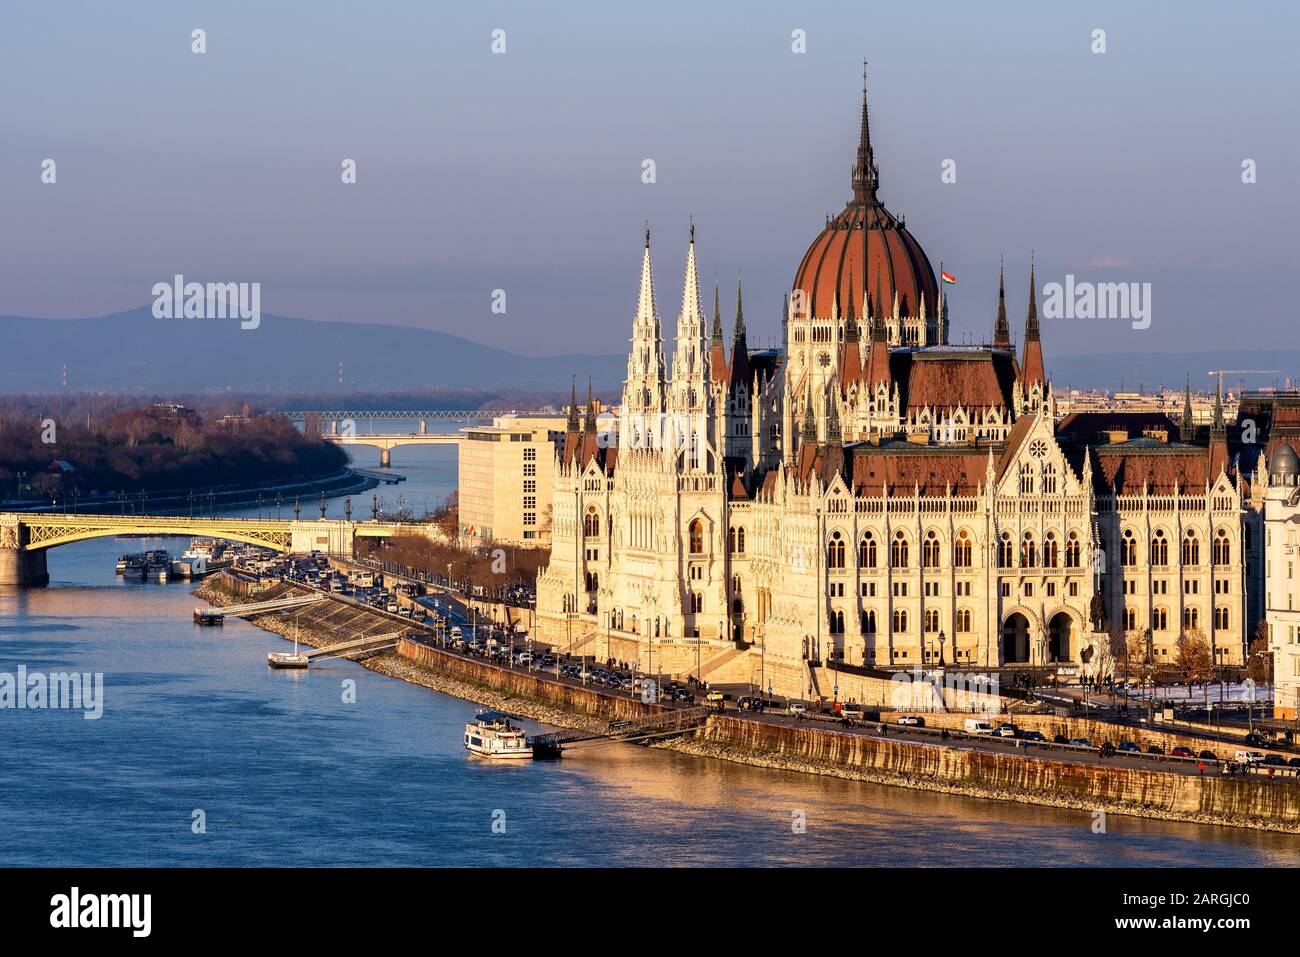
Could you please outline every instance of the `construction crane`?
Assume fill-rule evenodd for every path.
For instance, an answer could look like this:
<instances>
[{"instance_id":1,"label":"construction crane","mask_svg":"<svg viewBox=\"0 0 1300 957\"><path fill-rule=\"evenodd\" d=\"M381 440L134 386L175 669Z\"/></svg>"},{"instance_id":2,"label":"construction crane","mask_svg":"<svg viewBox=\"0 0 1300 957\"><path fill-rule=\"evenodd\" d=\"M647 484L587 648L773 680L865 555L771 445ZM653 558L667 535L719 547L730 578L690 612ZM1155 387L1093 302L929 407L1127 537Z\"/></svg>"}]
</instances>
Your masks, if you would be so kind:
<instances>
[{"instance_id":1,"label":"construction crane","mask_svg":"<svg viewBox=\"0 0 1300 957\"><path fill-rule=\"evenodd\" d=\"M1278 374L1280 370L1272 369L1268 370L1250 369L1217 369L1208 371L1206 375L1216 376L1218 393L1221 397L1223 394L1223 378L1225 374L1238 374L1243 375L1252 374ZM1244 383L1242 391L1244 391Z\"/></svg>"}]
</instances>

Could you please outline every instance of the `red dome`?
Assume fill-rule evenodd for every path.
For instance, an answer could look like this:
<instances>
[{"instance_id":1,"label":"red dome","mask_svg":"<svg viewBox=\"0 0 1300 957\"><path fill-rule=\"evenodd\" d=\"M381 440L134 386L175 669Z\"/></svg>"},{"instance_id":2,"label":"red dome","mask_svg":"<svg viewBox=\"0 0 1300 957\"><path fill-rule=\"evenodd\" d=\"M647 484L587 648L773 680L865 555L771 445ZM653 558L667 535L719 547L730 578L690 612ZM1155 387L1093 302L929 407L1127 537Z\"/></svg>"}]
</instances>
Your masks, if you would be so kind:
<instances>
[{"instance_id":1,"label":"red dome","mask_svg":"<svg viewBox=\"0 0 1300 957\"><path fill-rule=\"evenodd\" d=\"M861 316L864 293L875 303L878 295L887 314L892 314L894 296L897 292L901 316L917 316L923 296L928 316L933 316L937 300L937 286L934 272L922 248L906 228L903 221L889 212L876 197L878 174L870 145L866 92L864 83L860 143L853 173L854 196L842 212L832 219L809 247L796 273L793 289L804 291L810 315L819 318L830 317L837 294L842 316L847 310L851 290L854 314Z\"/></svg>"}]
</instances>

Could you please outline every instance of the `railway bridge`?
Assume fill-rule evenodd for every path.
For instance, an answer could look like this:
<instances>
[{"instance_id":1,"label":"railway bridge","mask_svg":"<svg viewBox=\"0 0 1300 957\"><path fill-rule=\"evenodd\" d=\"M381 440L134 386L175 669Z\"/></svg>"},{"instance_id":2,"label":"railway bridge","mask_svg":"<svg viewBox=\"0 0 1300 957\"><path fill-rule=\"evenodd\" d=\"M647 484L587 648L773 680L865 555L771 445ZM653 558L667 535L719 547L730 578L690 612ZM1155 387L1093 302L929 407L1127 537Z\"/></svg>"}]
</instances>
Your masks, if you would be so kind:
<instances>
[{"instance_id":1,"label":"railway bridge","mask_svg":"<svg viewBox=\"0 0 1300 957\"><path fill-rule=\"evenodd\" d=\"M357 537L391 537L402 533L427 534L430 526L414 523L338 520L258 519L193 516L70 514L0 512L0 585L40 586L49 582L46 552L58 546L96 538L123 536L202 536L248 543L284 553L306 553L314 550L342 557L351 557Z\"/></svg>"}]
</instances>

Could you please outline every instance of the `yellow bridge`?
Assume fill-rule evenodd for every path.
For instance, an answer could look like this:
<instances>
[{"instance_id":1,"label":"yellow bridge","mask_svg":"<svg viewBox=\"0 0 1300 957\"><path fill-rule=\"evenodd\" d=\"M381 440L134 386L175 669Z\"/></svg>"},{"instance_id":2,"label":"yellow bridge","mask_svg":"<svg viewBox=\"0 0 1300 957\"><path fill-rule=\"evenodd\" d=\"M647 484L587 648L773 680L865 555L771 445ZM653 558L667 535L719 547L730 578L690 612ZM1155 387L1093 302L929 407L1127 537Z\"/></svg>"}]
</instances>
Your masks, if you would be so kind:
<instances>
[{"instance_id":1,"label":"yellow bridge","mask_svg":"<svg viewBox=\"0 0 1300 957\"><path fill-rule=\"evenodd\" d=\"M0 585L37 585L49 582L45 554L50 548L75 542L111 536L201 536L237 541L268 548L283 553L317 551L350 558L356 537L390 537L400 534L428 534L430 526L423 524L323 519L315 520L244 519L238 518L132 515L15 513L0 513Z\"/></svg>"}]
</instances>

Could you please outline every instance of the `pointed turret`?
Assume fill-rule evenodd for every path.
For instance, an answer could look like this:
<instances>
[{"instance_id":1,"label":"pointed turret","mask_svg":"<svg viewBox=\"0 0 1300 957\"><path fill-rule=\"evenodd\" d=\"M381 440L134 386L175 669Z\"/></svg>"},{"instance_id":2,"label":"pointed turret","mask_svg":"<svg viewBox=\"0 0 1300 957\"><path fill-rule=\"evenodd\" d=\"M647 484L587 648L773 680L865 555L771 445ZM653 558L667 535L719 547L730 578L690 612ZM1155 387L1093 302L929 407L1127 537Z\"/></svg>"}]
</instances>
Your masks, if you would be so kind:
<instances>
[{"instance_id":1,"label":"pointed turret","mask_svg":"<svg viewBox=\"0 0 1300 957\"><path fill-rule=\"evenodd\" d=\"M733 391L740 386L750 387L751 372L748 357L747 337L743 314L742 289L739 274L737 280L737 292L736 313L732 341L732 352L729 370L731 384Z\"/></svg>"},{"instance_id":2,"label":"pointed turret","mask_svg":"<svg viewBox=\"0 0 1300 957\"><path fill-rule=\"evenodd\" d=\"M1004 268L1000 267L999 287L997 317L995 323L993 347L998 348L1011 348L1009 326L1006 313L1004 272Z\"/></svg>"},{"instance_id":3,"label":"pointed turret","mask_svg":"<svg viewBox=\"0 0 1300 957\"><path fill-rule=\"evenodd\" d=\"M1036 306L1035 267L1031 256L1031 270L1029 286L1029 300L1026 320L1021 378L1026 392L1033 385L1042 385L1046 382L1042 355L1039 323Z\"/></svg>"},{"instance_id":4,"label":"pointed turret","mask_svg":"<svg viewBox=\"0 0 1300 957\"><path fill-rule=\"evenodd\" d=\"M848 295L849 303L845 326L844 339L839 366L841 371L840 378L842 395L847 396L852 386L861 382L863 374L860 346L860 333L855 314L852 276L848 284Z\"/></svg>"},{"instance_id":5,"label":"pointed turret","mask_svg":"<svg viewBox=\"0 0 1300 957\"><path fill-rule=\"evenodd\" d=\"M661 321L656 307L650 244L650 230L646 228L637 310L634 319L626 378L622 396L619 429L621 443L629 447L649 448L658 445L659 429L666 406L668 390Z\"/></svg>"},{"instance_id":6,"label":"pointed turret","mask_svg":"<svg viewBox=\"0 0 1300 957\"><path fill-rule=\"evenodd\" d=\"M720 312L719 286L715 278L715 290L711 331L710 354L710 371L712 380L717 383L724 383L728 381L728 374L723 334L723 327Z\"/></svg>"},{"instance_id":7,"label":"pointed turret","mask_svg":"<svg viewBox=\"0 0 1300 957\"><path fill-rule=\"evenodd\" d=\"M1190 385L1190 375L1188 375L1185 388L1185 396L1182 417L1180 424L1180 440L1184 443L1192 444L1195 434L1194 417Z\"/></svg>"},{"instance_id":8,"label":"pointed turret","mask_svg":"<svg viewBox=\"0 0 1300 957\"><path fill-rule=\"evenodd\" d=\"M816 442L817 436L817 430L812 401L811 384L806 388L805 412L801 435L801 443Z\"/></svg>"},{"instance_id":9,"label":"pointed turret","mask_svg":"<svg viewBox=\"0 0 1300 957\"><path fill-rule=\"evenodd\" d=\"M828 447L840 447L843 443L843 437L839 412L839 401L833 388L827 392L827 434L826 443Z\"/></svg>"},{"instance_id":10,"label":"pointed turret","mask_svg":"<svg viewBox=\"0 0 1300 957\"><path fill-rule=\"evenodd\" d=\"M568 412L562 458L564 464L569 464L579 455L581 448L580 422L576 394L576 378L571 384L571 399Z\"/></svg>"},{"instance_id":11,"label":"pointed turret","mask_svg":"<svg viewBox=\"0 0 1300 957\"><path fill-rule=\"evenodd\" d=\"M695 245L695 229L692 221L683 288L682 306L677 325L676 345L672 369L672 395L673 411L679 413L695 413L703 410L705 402L705 389L707 378L707 357L706 320L700 301Z\"/></svg>"},{"instance_id":12,"label":"pointed turret","mask_svg":"<svg viewBox=\"0 0 1300 957\"><path fill-rule=\"evenodd\" d=\"M1210 432L1210 442L1208 452L1208 470L1207 481L1212 484L1222 472L1226 472L1229 461L1227 443L1226 429L1220 392L1216 386L1213 416Z\"/></svg>"}]
</instances>

